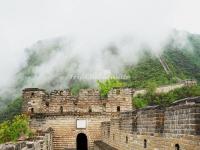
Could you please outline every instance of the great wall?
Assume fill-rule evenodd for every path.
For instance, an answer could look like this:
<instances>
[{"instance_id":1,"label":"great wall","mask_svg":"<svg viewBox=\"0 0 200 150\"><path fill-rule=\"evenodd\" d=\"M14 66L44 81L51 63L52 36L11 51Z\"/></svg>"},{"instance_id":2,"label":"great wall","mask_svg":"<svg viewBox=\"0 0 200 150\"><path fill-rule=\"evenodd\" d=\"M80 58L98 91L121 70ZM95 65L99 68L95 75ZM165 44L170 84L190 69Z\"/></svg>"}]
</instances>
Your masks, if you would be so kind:
<instances>
[{"instance_id":1,"label":"great wall","mask_svg":"<svg viewBox=\"0 0 200 150\"><path fill-rule=\"evenodd\" d=\"M37 136L34 141L22 141L14 144L0 145L1 150L22 150L76 150L74 149L81 150L200 150L200 97L193 97L180 100L175 102L168 107L164 108L157 106L151 106L141 109L135 109L132 102L137 94L145 93L145 90L136 90L129 88L115 88L110 91L107 98L102 99L98 90L94 89L82 89L77 96L73 96L69 90L56 90L49 93L42 89L32 88L23 89L23 102L22 113L30 115L30 126ZM196 84L192 81L187 81L175 85L165 86L156 89L157 92L167 92L176 88Z\"/></svg>"}]
</instances>

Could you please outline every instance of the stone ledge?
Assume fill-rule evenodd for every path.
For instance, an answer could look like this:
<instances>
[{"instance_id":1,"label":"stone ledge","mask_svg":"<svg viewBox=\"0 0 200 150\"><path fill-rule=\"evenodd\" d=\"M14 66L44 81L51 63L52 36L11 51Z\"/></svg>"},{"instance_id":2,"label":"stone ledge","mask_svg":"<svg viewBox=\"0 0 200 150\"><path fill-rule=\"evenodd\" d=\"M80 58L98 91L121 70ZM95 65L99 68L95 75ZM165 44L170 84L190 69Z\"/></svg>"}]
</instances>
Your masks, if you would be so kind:
<instances>
[{"instance_id":1,"label":"stone ledge","mask_svg":"<svg viewBox=\"0 0 200 150\"><path fill-rule=\"evenodd\" d=\"M94 144L97 146L102 150L119 150L101 141L94 141Z\"/></svg>"},{"instance_id":2,"label":"stone ledge","mask_svg":"<svg viewBox=\"0 0 200 150\"><path fill-rule=\"evenodd\" d=\"M90 112L92 113L86 112L64 112L62 113L36 113L30 114L31 118L36 117L34 118L39 118L53 116L55 117L60 116L105 116L112 115L108 113L104 114L100 112Z\"/></svg>"}]
</instances>

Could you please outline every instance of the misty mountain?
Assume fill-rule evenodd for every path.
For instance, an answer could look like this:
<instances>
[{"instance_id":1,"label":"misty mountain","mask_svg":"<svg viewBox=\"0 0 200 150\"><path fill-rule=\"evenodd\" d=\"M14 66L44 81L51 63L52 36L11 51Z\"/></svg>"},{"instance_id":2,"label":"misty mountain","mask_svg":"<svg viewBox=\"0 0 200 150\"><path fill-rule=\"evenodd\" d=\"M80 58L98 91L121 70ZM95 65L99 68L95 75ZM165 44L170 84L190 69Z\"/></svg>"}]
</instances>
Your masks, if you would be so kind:
<instances>
[{"instance_id":1,"label":"misty mountain","mask_svg":"<svg viewBox=\"0 0 200 150\"><path fill-rule=\"evenodd\" d=\"M59 38L48 40L40 41L25 50L26 54L26 59L19 70L16 75L15 82L1 96L0 100L1 108L8 106L6 112L16 112L14 114L20 110L20 102L19 97L23 88L32 87L44 88L48 90L71 88L76 93L81 88L96 87L96 79L78 80L78 78L72 78L75 76L95 73L101 77L107 75L107 77L114 74L122 74L127 76L127 79L121 79L128 87L139 88L144 88L150 82L155 82L158 86L168 84L179 82L180 80L191 79L196 79L199 83L200 79L200 35L191 34L186 32L174 31L159 51L154 49L146 43L143 43L139 46L135 46L138 44L136 40L130 40L130 38L126 38L122 40L107 43L99 48L95 49L98 45L95 47L88 47L79 42L78 43L73 40L65 38ZM17 96L17 101L13 101Z\"/></svg>"},{"instance_id":2,"label":"misty mountain","mask_svg":"<svg viewBox=\"0 0 200 150\"><path fill-rule=\"evenodd\" d=\"M136 88L145 88L149 81L150 82L154 82L158 84L156 85L164 85L178 82L182 80L190 79L194 79L198 81L199 83L200 79L200 35L191 34L187 33L187 42L188 42L187 46L185 46L177 45L177 41L173 38L174 36L170 37L169 41L168 42L163 49L162 53L158 56L157 54L157 56L147 51L147 52L142 56L137 64L127 68L127 72L130 77L130 78L127 83L128 86ZM159 59L161 58L165 63L166 63L169 71L168 74L165 70L162 64ZM179 34L175 32L174 34Z\"/></svg>"},{"instance_id":3,"label":"misty mountain","mask_svg":"<svg viewBox=\"0 0 200 150\"><path fill-rule=\"evenodd\" d=\"M25 63L19 71L16 76L15 89L20 89L27 87L34 87L45 88L50 90L58 88L69 88L73 82L73 75L80 75L104 72L108 71L110 75L117 73L126 74L130 77L131 81L129 86L136 87L143 87L147 81L155 80L158 85L171 83L177 81L177 79L181 80L189 78L200 80L200 36L184 32L184 34L178 31L174 31L169 37L166 44L159 52L152 50L152 48L147 45L143 46L140 50L134 50L135 55L131 57L132 52L126 53L122 52L125 46L120 46L126 44L130 46L131 50L130 41L118 44L117 42L110 43L105 46L98 53L90 52L93 54L86 54L90 51L83 52L85 51L80 52L77 47L73 47L74 42L63 38L59 38L46 41L40 41L26 51L27 58ZM167 74L162 65L159 59L160 58L166 63L170 73ZM86 82L91 82L90 86L95 86L93 81L92 83L89 78ZM180 40L180 36L186 38ZM144 85L140 83L144 81Z\"/></svg>"}]
</instances>

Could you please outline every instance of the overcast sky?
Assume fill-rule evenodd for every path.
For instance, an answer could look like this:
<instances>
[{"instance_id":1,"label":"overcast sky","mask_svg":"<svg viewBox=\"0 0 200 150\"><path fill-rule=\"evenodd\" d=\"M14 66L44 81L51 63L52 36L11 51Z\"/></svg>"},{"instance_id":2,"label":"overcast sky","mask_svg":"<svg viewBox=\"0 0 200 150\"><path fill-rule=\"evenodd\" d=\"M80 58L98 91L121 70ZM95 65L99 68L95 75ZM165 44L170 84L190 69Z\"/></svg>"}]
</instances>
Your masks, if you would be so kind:
<instances>
[{"instance_id":1,"label":"overcast sky","mask_svg":"<svg viewBox=\"0 0 200 150\"><path fill-rule=\"evenodd\" d=\"M166 33L169 29L174 28L200 34L200 8L199 10L200 0L0 0L0 78L4 80L0 82L6 83L16 70L23 58L24 54L24 48L29 47L37 41L62 36L72 36L82 38L99 40L104 38L129 34L139 34L148 38L152 38L153 33L160 36Z\"/></svg>"}]
</instances>

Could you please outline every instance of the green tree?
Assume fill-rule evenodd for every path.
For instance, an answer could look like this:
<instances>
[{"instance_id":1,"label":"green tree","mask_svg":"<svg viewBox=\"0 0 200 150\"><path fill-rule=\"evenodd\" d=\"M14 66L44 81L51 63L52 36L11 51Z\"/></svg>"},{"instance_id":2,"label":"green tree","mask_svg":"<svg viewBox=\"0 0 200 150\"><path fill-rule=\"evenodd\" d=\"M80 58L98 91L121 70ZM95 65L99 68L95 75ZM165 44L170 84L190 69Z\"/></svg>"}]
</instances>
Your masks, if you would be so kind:
<instances>
[{"instance_id":1,"label":"green tree","mask_svg":"<svg viewBox=\"0 0 200 150\"><path fill-rule=\"evenodd\" d=\"M25 136L29 137L32 134L30 129L29 126L29 118L25 115L18 115L13 118L13 120L9 121L4 121L4 122L0 124L0 143L3 143L11 141L15 141L21 136Z\"/></svg>"},{"instance_id":2,"label":"green tree","mask_svg":"<svg viewBox=\"0 0 200 150\"><path fill-rule=\"evenodd\" d=\"M99 81L99 80L97 81L99 89L100 89L100 93L101 97L107 97L108 94L111 89L115 87L123 87L124 85L122 82L115 78L111 77L110 78L104 81Z\"/></svg>"},{"instance_id":3,"label":"green tree","mask_svg":"<svg viewBox=\"0 0 200 150\"><path fill-rule=\"evenodd\" d=\"M21 135L25 135L28 136L30 131L29 130L29 125L27 116L23 115L17 115L19 116L15 116L10 126L10 134L11 140L16 141Z\"/></svg>"},{"instance_id":4,"label":"green tree","mask_svg":"<svg viewBox=\"0 0 200 150\"><path fill-rule=\"evenodd\" d=\"M0 124L0 143L4 143L11 140L10 133L10 122L8 121L6 121Z\"/></svg>"},{"instance_id":5,"label":"green tree","mask_svg":"<svg viewBox=\"0 0 200 150\"><path fill-rule=\"evenodd\" d=\"M0 123L6 120L10 120L14 118L13 117L20 114L21 113L22 99L21 97L18 97L16 98L9 103L6 108L1 110L0 113Z\"/></svg>"},{"instance_id":6,"label":"green tree","mask_svg":"<svg viewBox=\"0 0 200 150\"><path fill-rule=\"evenodd\" d=\"M155 93L157 86L158 85L154 82L148 82L147 85L146 90L147 88L147 93L151 94L151 95Z\"/></svg>"},{"instance_id":7,"label":"green tree","mask_svg":"<svg viewBox=\"0 0 200 150\"><path fill-rule=\"evenodd\" d=\"M147 99L144 99L139 97L135 97L134 99L133 97L133 104L135 108L143 108L147 106L148 106L148 102Z\"/></svg>"}]
</instances>

